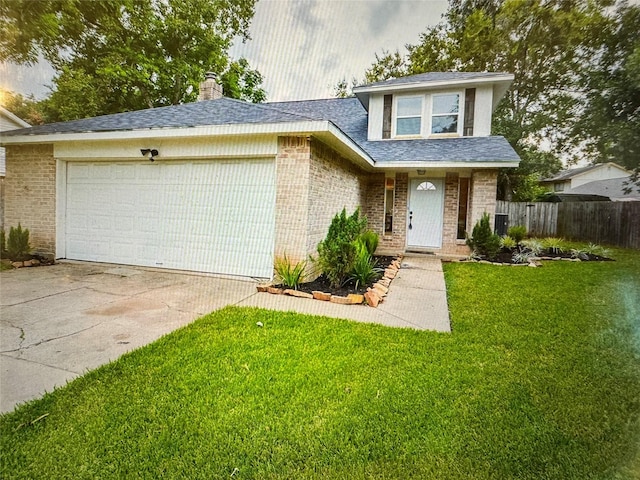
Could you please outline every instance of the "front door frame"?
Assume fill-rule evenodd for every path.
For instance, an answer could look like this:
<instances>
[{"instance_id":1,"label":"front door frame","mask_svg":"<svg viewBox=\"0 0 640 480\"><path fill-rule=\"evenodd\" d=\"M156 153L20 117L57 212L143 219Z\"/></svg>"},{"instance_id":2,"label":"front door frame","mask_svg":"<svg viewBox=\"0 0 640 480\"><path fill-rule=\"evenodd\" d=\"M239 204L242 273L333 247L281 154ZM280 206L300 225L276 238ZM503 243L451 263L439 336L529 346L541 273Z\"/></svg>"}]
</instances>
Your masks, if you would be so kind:
<instances>
[{"instance_id":1,"label":"front door frame","mask_svg":"<svg viewBox=\"0 0 640 480\"><path fill-rule=\"evenodd\" d=\"M444 221L445 193L445 178L432 176L410 176L408 180L407 205L406 218L406 247L409 249L442 249ZM423 182L432 182L436 187L440 194L439 199L441 203L441 207L439 210L439 217L436 222L439 223L438 238L437 242L431 242L427 241L422 244L414 244L410 243L410 227L416 220L416 215L420 215L416 211L412 210L412 197L414 190L414 186ZM421 219L417 218L418 222Z\"/></svg>"}]
</instances>

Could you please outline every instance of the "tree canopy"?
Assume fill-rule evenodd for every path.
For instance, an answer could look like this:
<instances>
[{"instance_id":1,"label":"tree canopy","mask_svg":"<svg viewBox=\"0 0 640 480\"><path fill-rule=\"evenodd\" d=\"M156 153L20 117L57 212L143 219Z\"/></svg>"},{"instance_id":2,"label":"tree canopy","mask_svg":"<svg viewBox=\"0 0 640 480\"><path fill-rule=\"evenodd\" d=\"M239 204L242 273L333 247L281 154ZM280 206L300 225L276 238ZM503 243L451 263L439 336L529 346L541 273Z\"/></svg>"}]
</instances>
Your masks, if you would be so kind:
<instances>
[{"instance_id":1,"label":"tree canopy","mask_svg":"<svg viewBox=\"0 0 640 480\"><path fill-rule=\"evenodd\" d=\"M49 120L63 120L195 101L205 72L212 71L218 74L227 96L262 102L267 96L261 87L262 75L251 68L245 58L232 62L227 56L234 38L248 39L250 22L254 14L255 0L103 0L99 1L65 0L9 0L0 4L0 60L31 64L41 56L56 69L53 92L43 106Z\"/></svg>"},{"instance_id":2,"label":"tree canopy","mask_svg":"<svg viewBox=\"0 0 640 480\"><path fill-rule=\"evenodd\" d=\"M448 10L440 23L425 30L417 44L407 46L408 54L384 51L365 73L365 81L369 82L432 71L489 71L514 73L515 80L494 114L493 133L506 137L522 159L520 168L503 171L500 176L499 195L503 198L530 200L538 193L532 186L537 178L547 176L562 168L561 157L570 163L586 158L592 161L616 161L628 167L638 167L640 82L639 6L613 0L450 0Z\"/></svg>"}]
</instances>

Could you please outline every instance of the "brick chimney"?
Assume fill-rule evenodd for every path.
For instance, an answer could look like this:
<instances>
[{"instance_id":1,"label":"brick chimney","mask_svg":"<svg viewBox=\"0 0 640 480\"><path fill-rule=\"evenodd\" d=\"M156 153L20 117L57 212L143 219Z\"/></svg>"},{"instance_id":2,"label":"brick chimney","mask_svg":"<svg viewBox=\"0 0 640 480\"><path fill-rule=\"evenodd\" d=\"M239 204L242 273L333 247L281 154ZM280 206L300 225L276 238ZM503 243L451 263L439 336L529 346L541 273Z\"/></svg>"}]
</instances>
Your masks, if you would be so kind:
<instances>
[{"instance_id":1,"label":"brick chimney","mask_svg":"<svg viewBox=\"0 0 640 480\"><path fill-rule=\"evenodd\" d=\"M198 101L212 100L222 98L223 96L222 87L216 81L216 74L212 72L207 72L205 75L205 79L200 85L199 92Z\"/></svg>"}]
</instances>

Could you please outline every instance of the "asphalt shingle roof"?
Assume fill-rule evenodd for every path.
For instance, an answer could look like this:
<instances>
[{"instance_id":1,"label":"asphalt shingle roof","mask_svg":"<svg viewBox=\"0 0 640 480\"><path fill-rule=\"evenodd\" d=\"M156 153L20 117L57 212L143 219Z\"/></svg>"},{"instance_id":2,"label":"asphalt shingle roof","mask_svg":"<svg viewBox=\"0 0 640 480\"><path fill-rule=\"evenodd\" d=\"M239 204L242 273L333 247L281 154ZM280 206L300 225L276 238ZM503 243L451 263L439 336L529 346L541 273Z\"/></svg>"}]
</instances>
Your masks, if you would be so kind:
<instances>
[{"instance_id":1,"label":"asphalt shingle roof","mask_svg":"<svg viewBox=\"0 0 640 480\"><path fill-rule=\"evenodd\" d=\"M208 125L280 123L321 120L330 121L364 150L376 162L414 162L419 161L468 162L475 161L510 162L519 161L519 157L503 137L469 137L445 139L396 140L368 141L368 114L357 98L352 97L344 99L330 99L253 104L227 98L159 108L150 109L45 125L3 133L4 136L119 131L171 128L184 128Z\"/></svg>"},{"instance_id":2,"label":"asphalt shingle roof","mask_svg":"<svg viewBox=\"0 0 640 480\"><path fill-rule=\"evenodd\" d=\"M430 72L426 73L402 77L371 83L357 87L355 88L362 88L410 84L414 83L437 82L444 82L481 79L496 77L502 77L510 74L501 72L488 72L484 73L480 72Z\"/></svg>"}]
</instances>

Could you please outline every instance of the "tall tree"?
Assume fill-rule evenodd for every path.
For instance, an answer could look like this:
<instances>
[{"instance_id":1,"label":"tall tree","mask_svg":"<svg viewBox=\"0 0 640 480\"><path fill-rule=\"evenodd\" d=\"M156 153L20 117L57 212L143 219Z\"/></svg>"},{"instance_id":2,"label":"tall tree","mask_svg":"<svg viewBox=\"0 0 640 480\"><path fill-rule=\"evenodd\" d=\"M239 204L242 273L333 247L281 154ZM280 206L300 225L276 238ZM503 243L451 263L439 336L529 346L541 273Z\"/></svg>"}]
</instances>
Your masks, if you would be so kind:
<instances>
[{"instance_id":1,"label":"tall tree","mask_svg":"<svg viewBox=\"0 0 640 480\"><path fill-rule=\"evenodd\" d=\"M42 105L32 96L26 96L1 88L0 89L0 105L8 110L31 125L39 125L45 122L45 116L42 110Z\"/></svg>"},{"instance_id":2,"label":"tall tree","mask_svg":"<svg viewBox=\"0 0 640 480\"><path fill-rule=\"evenodd\" d=\"M265 93L260 86L262 79L259 72L250 69L246 59L230 63L227 53L235 37L246 39L256 0L103 0L98 2L75 0L9 0L0 4L0 59L29 64L42 55L56 70L55 89L47 105L50 115L57 113L60 120L194 101L198 92L198 86L206 71L212 71L227 79L227 93L240 98L264 100Z\"/></svg>"},{"instance_id":3,"label":"tall tree","mask_svg":"<svg viewBox=\"0 0 640 480\"><path fill-rule=\"evenodd\" d=\"M596 55L590 69L582 72L581 81L585 86L584 101L577 113L579 120L573 127L574 143L581 147L593 162L615 162L630 169L634 169L634 180L640 191L640 5L628 5L623 3L618 6L607 29L603 33L603 41L601 51Z\"/></svg>"},{"instance_id":4,"label":"tall tree","mask_svg":"<svg viewBox=\"0 0 640 480\"><path fill-rule=\"evenodd\" d=\"M581 102L579 77L601 45L603 34L611 20L606 13L614 0L450 0L450 5L442 23L428 29L421 35L419 43L407 46L409 52L404 61L407 75L432 71L503 71L513 73L515 77L514 83L494 114L493 132L506 137L522 158L521 168L504 172L500 177L500 192L503 197L515 196L524 199L518 192L530 191L531 175L546 175L562 168L561 155L570 157L576 153L569 142L576 111ZM379 57L368 72L381 70L385 76Z\"/></svg>"}]
</instances>

